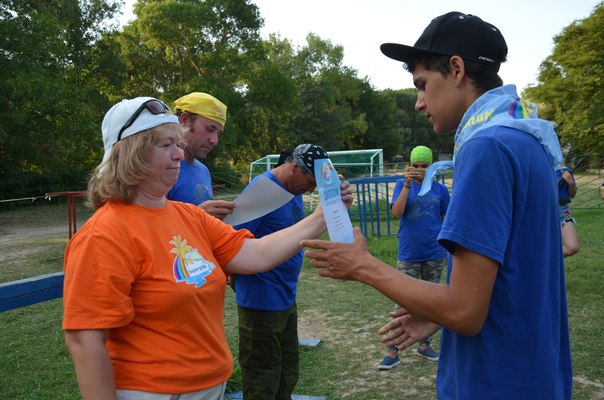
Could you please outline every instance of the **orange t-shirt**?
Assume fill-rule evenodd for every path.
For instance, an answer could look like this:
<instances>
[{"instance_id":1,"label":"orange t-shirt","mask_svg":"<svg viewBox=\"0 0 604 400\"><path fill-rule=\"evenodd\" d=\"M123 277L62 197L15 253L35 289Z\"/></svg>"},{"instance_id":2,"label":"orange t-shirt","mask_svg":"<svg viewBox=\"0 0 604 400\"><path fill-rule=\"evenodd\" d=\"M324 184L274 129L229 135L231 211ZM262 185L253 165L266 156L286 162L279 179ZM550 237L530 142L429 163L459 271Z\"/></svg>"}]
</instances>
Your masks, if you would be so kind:
<instances>
[{"instance_id":1,"label":"orange t-shirt","mask_svg":"<svg viewBox=\"0 0 604 400\"><path fill-rule=\"evenodd\" d=\"M247 230L237 231L230 226L210 216L193 205L169 201L166 207L155 209L109 202L97 211L72 238L65 253L64 311L63 330L95 329L111 329L107 345L112 361L117 388L165 393L184 393L211 387L227 380L232 372L233 359L226 340L223 321L226 278L222 269L240 250L245 239L252 236Z\"/></svg>"}]
</instances>

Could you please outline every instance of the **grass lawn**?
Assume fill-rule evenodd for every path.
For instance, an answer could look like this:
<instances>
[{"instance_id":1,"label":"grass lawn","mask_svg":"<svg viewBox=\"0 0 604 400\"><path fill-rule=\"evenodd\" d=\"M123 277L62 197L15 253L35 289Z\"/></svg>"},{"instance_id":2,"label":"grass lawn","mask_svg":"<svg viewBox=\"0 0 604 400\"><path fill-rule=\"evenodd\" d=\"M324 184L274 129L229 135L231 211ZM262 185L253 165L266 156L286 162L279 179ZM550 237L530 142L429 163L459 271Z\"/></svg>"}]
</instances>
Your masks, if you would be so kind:
<instances>
[{"instance_id":1,"label":"grass lawn","mask_svg":"<svg viewBox=\"0 0 604 400\"><path fill-rule=\"evenodd\" d=\"M322 278L305 261L300 280L298 299L300 337L322 339L318 347L301 347L301 377L296 389L297 394L325 396L329 399L434 399L436 363L415 356L412 349L401 352L402 365L390 371L377 371L377 365L386 351L375 331L387 321L387 313L392 310L392 302L371 288L355 282L343 282ZM0 343L0 399L78 399L79 394L70 357L64 345L61 329L61 299L1 313L2 339ZM604 348L601 344L600 335L604 327L604 286L603 282L604 214L603 210L579 210L574 212L582 248L579 254L566 260L566 266L574 377L574 400L604 399ZM65 204L0 210L0 283L61 270L63 251L67 242L67 213ZM232 290L227 289L225 304L225 324L229 343L236 358L237 352L237 319ZM396 239L392 237L369 240L372 253L393 266L396 258ZM242 388L237 366L227 389L233 391ZM90 213L78 208L79 226ZM438 349L438 334L433 345Z\"/></svg>"}]
</instances>

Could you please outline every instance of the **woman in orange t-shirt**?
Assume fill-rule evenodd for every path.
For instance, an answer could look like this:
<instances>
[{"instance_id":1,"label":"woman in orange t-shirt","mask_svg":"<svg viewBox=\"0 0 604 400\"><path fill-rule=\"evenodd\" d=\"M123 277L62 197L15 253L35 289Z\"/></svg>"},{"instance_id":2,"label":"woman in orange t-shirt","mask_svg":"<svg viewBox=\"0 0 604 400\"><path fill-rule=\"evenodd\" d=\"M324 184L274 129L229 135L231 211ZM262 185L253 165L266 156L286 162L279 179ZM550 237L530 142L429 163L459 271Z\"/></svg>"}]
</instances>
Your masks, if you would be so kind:
<instances>
[{"instance_id":1,"label":"woman in orange t-shirt","mask_svg":"<svg viewBox=\"0 0 604 400\"><path fill-rule=\"evenodd\" d=\"M247 230L237 231L193 205L166 200L166 194L177 179L182 158L181 131L177 119L163 102L148 96L118 102L106 113L102 126L105 151L104 159L91 176L88 189L89 200L96 212L72 238L65 253L64 320L65 340L74 362L79 388L84 399L168 399L172 396L186 394L186 399L222 399L226 383L232 372L233 359L224 334L223 314L226 277L229 273L248 274L266 271L279 264L300 250L300 240L319 236L326 228L320 209L293 227L256 240ZM344 184L341 196L348 206L352 201L350 189Z\"/></svg>"}]
</instances>

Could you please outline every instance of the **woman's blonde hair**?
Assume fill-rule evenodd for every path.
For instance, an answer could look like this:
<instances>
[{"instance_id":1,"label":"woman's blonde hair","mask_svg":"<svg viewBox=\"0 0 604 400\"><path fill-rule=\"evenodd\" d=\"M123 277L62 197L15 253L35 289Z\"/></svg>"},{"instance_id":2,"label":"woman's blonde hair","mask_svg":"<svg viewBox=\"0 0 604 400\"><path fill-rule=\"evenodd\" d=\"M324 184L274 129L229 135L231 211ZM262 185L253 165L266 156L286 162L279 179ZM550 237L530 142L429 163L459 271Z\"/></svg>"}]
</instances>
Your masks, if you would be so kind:
<instances>
[{"instance_id":1,"label":"woman's blonde hair","mask_svg":"<svg viewBox=\"0 0 604 400\"><path fill-rule=\"evenodd\" d=\"M179 134L182 135L182 129L176 124L164 124L130 136L116 143L108 159L95 168L90 177L88 184L88 205L96 210L108 202L113 201L131 204L137 195L139 186L147 177L150 169L148 157L151 147L157 143L159 135L169 129L169 125L179 127Z\"/></svg>"}]
</instances>

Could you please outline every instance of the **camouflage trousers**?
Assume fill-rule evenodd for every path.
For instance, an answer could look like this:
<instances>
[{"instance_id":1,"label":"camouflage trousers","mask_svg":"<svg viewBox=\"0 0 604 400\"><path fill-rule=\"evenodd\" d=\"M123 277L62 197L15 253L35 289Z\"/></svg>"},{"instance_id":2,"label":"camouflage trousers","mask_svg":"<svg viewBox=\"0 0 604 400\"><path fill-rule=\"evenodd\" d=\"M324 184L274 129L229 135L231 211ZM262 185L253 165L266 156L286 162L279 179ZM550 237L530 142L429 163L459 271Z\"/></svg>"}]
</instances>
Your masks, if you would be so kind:
<instances>
[{"instance_id":1,"label":"camouflage trousers","mask_svg":"<svg viewBox=\"0 0 604 400\"><path fill-rule=\"evenodd\" d=\"M396 269L401 272L420 280L428 281L436 283L440 283L441 281L443 270L447 262L447 257L439 259L420 262L412 262L398 261ZM420 344L424 344L429 345L432 339L430 336L420 342ZM395 310L401 307L399 305L395 305Z\"/></svg>"},{"instance_id":2,"label":"camouflage trousers","mask_svg":"<svg viewBox=\"0 0 604 400\"><path fill-rule=\"evenodd\" d=\"M239 327L239 356L242 375L243 393L243 398L247 400L290 400L299 377L299 358L297 324L297 307L295 303L290 309L283 311L264 311L238 307Z\"/></svg>"}]
</instances>

